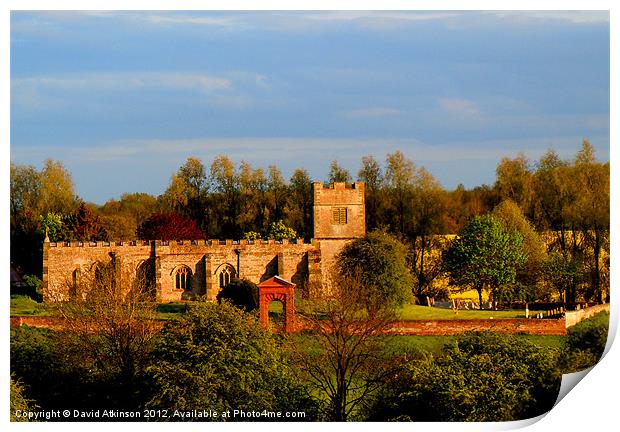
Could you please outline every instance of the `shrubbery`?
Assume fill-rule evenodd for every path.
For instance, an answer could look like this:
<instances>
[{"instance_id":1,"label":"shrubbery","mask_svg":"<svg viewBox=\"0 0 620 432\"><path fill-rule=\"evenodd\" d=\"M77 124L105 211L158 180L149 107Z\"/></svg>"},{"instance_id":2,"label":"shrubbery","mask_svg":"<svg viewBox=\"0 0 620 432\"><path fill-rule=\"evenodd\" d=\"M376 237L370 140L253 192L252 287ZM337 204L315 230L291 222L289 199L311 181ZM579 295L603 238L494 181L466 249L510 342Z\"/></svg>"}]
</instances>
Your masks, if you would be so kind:
<instances>
[{"instance_id":1,"label":"shrubbery","mask_svg":"<svg viewBox=\"0 0 620 432\"><path fill-rule=\"evenodd\" d=\"M565 373L574 372L594 366L600 359L604 352L608 336L609 312L602 312L589 319L582 321L568 330L566 342L566 362Z\"/></svg>"},{"instance_id":2,"label":"shrubbery","mask_svg":"<svg viewBox=\"0 0 620 432\"><path fill-rule=\"evenodd\" d=\"M160 342L154 352L152 365L148 370L153 379L155 386L148 407L155 409L184 410L212 410L221 412L235 409L249 411L306 411L305 421L316 419L316 405L298 380L281 347L272 335L261 330L259 324L254 318L226 302L219 305L208 303L191 306L187 314L175 322L166 325L162 333Z\"/></svg>"},{"instance_id":3,"label":"shrubbery","mask_svg":"<svg viewBox=\"0 0 620 432\"><path fill-rule=\"evenodd\" d=\"M219 304L225 299L229 301L234 305L242 308L248 312L255 310L258 306L258 290L257 285L246 279L239 279L233 278L231 282L218 293L217 298Z\"/></svg>"},{"instance_id":4,"label":"shrubbery","mask_svg":"<svg viewBox=\"0 0 620 432\"><path fill-rule=\"evenodd\" d=\"M512 336L489 333L468 333L458 337L454 343L446 346L439 356L428 355L404 361L399 371L383 389L372 410L371 420L444 421L508 421L534 417L551 409L557 397L561 380L558 351L542 348Z\"/></svg>"}]
</instances>

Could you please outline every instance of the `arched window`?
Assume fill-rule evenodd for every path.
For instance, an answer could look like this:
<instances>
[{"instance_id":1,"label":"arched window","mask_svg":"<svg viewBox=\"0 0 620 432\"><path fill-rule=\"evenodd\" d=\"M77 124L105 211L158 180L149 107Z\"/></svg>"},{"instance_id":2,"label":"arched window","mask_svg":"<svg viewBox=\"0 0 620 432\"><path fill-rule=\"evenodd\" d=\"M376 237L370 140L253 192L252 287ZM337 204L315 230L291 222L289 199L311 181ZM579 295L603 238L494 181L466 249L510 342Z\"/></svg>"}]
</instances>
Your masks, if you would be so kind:
<instances>
[{"instance_id":1,"label":"arched window","mask_svg":"<svg viewBox=\"0 0 620 432\"><path fill-rule=\"evenodd\" d=\"M188 290L191 288L190 283L192 274L190 269L186 266L179 266L174 273L175 283L175 288L181 290Z\"/></svg>"},{"instance_id":2,"label":"arched window","mask_svg":"<svg viewBox=\"0 0 620 432\"><path fill-rule=\"evenodd\" d=\"M232 279L236 276L236 272L233 266L229 264L225 264L220 267L219 272L219 288L223 288L229 285Z\"/></svg>"}]
</instances>

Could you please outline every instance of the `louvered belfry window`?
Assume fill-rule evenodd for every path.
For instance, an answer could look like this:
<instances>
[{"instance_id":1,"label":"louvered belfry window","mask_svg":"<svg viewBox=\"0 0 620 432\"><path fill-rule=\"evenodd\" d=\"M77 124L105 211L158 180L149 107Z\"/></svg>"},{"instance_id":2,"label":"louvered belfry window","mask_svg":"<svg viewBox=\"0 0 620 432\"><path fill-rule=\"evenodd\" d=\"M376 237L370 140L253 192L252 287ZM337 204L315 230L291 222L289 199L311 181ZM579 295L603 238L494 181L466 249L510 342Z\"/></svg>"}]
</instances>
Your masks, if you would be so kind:
<instances>
[{"instance_id":1,"label":"louvered belfry window","mask_svg":"<svg viewBox=\"0 0 620 432\"><path fill-rule=\"evenodd\" d=\"M333 207L332 210L332 224L338 225L342 225L347 224L347 208L345 207Z\"/></svg>"}]
</instances>

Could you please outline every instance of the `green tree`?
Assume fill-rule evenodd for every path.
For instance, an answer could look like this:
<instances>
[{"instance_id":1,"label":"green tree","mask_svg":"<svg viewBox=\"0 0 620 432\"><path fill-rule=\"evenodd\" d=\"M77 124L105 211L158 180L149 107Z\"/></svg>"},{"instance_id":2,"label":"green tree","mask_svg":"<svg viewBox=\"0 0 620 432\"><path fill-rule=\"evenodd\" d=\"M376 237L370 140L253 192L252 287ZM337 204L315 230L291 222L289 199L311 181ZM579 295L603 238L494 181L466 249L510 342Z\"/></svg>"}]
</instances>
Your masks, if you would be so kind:
<instances>
[{"instance_id":1,"label":"green tree","mask_svg":"<svg viewBox=\"0 0 620 432\"><path fill-rule=\"evenodd\" d=\"M283 221L279 219L279 221L271 223L268 231L267 236L270 239L280 240L287 239L297 239L297 233L291 228L284 225Z\"/></svg>"},{"instance_id":2,"label":"green tree","mask_svg":"<svg viewBox=\"0 0 620 432\"><path fill-rule=\"evenodd\" d=\"M272 335L261 330L258 322L245 312L223 301L220 305L210 303L194 304L190 306L188 312L175 322L166 323L149 370L156 386L147 407L174 410L210 410L222 412L228 410L261 411L306 411L305 422L315 418L315 406L304 387L299 384L294 370L283 349ZM234 421L244 419L236 418L224 419L220 417L214 420Z\"/></svg>"},{"instance_id":3,"label":"green tree","mask_svg":"<svg viewBox=\"0 0 620 432\"><path fill-rule=\"evenodd\" d=\"M450 283L464 289L475 288L479 296L480 309L483 309L482 291L487 290L491 296L495 307L500 299L502 286L515 283L517 270L525 262L526 257L522 250L523 239L520 234L506 232L500 221L488 215L475 218L465 226L444 254L444 266L450 277Z\"/></svg>"},{"instance_id":4,"label":"green tree","mask_svg":"<svg viewBox=\"0 0 620 432\"><path fill-rule=\"evenodd\" d=\"M64 222L65 218L61 214L53 213L49 213L44 217L40 215L40 226L39 230L43 236L47 235L51 242L55 242L59 241L68 240L69 234L68 236L67 228Z\"/></svg>"},{"instance_id":5,"label":"green tree","mask_svg":"<svg viewBox=\"0 0 620 432\"><path fill-rule=\"evenodd\" d=\"M546 247L543 240L538 234L530 222L521 211L521 209L514 201L507 199L494 208L492 215L502 223L506 231L513 234L519 234L523 239L523 251L526 256L525 264L517 269L513 295L513 300L520 300L531 301L536 300L539 293L537 289L543 277L543 270L547 257Z\"/></svg>"},{"instance_id":6,"label":"green tree","mask_svg":"<svg viewBox=\"0 0 620 432\"><path fill-rule=\"evenodd\" d=\"M365 306L368 310L381 308L390 305L401 305L411 299L412 285L412 278L406 264L406 248L400 241L386 233L378 231L368 233L364 238L357 239L346 245L337 257L337 263L340 273L347 278L360 278L360 289L364 289Z\"/></svg>"},{"instance_id":7,"label":"green tree","mask_svg":"<svg viewBox=\"0 0 620 432\"><path fill-rule=\"evenodd\" d=\"M575 260L568 259L559 252L554 252L548 256L547 260L543 264L543 277L549 287L556 290L559 296L561 302L567 301L567 296L575 282L580 280L581 276L580 271L580 267Z\"/></svg>"}]
</instances>

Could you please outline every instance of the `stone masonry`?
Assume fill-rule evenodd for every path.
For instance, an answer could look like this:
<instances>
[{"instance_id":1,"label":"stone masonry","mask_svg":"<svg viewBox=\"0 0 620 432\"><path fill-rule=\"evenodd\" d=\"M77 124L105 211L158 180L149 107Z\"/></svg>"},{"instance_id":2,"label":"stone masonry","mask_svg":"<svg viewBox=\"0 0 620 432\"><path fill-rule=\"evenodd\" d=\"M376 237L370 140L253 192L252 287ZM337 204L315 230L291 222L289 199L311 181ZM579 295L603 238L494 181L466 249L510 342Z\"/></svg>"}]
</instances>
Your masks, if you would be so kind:
<instances>
[{"instance_id":1,"label":"stone masonry","mask_svg":"<svg viewBox=\"0 0 620 432\"><path fill-rule=\"evenodd\" d=\"M131 287L137 280L145 281L157 302L168 302L204 296L213 301L222 287L228 284L233 277L245 278L257 284L277 275L296 284L299 291L307 295L318 296L329 292L329 280L327 276L336 256L348 242L365 235L365 195L364 183L336 183L326 186L319 182L313 184L314 196L314 236L310 243L304 243L302 239L277 241L217 240L148 241L136 240L117 242L45 242L43 249L43 284L44 302L69 300L77 291L77 285L87 277L95 277L100 269L112 266L122 286Z\"/></svg>"}]
</instances>

